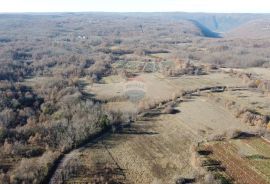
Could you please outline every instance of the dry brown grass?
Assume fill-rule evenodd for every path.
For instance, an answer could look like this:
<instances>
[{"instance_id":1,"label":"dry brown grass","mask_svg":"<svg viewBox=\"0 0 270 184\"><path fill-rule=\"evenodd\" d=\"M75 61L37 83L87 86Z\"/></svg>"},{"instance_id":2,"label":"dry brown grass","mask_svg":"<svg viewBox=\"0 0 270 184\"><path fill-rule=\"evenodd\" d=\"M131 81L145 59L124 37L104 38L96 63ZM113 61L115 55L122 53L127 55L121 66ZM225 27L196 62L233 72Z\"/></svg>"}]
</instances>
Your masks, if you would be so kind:
<instances>
[{"instance_id":1,"label":"dry brown grass","mask_svg":"<svg viewBox=\"0 0 270 184\"><path fill-rule=\"evenodd\" d=\"M234 101L234 99L228 99L228 97L224 96L221 95L221 96L211 94L207 97L209 97L209 99L213 100L218 103L224 105L224 107L232 112L236 118L240 119L242 122L247 124L251 126L261 127L266 128L269 123L269 115L267 115L263 114L258 111L247 107L243 107L243 104L239 103L238 101ZM226 97L227 98L222 98L222 97ZM251 105L248 106L251 107Z\"/></svg>"}]
</instances>

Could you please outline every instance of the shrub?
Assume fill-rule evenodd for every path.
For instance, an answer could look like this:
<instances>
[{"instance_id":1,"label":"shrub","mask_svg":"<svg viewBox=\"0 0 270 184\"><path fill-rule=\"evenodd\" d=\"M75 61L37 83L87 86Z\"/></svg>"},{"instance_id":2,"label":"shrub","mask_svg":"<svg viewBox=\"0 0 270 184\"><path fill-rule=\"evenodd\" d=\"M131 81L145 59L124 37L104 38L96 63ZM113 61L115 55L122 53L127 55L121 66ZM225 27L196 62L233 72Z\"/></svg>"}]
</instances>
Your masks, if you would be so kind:
<instances>
[{"instance_id":1,"label":"shrub","mask_svg":"<svg viewBox=\"0 0 270 184\"><path fill-rule=\"evenodd\" d=\"M7 138L4 143L3 148L4 153L8 154L12 154L13 150L13 144L9 142L8 142Z\"/></svg>"},{"instance_id":2,"label":"shrub","mask_svg":"<svg viewBox=\"0 0 270 184\"><path fill-rule=\"evenodd\" d=\"M264 115L262 118L262 123L267 125L270 121L270 116L268 115Z\"/></svg>"},{"instance_id":3,"label":"shrub","mask_svg":"<svg viewBox=\"0 0 270 184\"><path fill-rule=\"evenodd\" d=\"M3 143L8 133L7 134L7 129L3 127L0 127L0 143Z\"/></svg>"},{"instance_id":4,"label":"shrub","mask_svg":"<svg viewBox=\"0 0 270 184\"><path fill-rule=\"evenodd\" d=\"M239 137L240 136L242 132L239 130L227 130L226 133L226 137L229 139L234 139Z\"/></svg>"},{"instance_id":5,"label":"shrub","mask_svg":"<svg viewBox=\"0 0 270 184\"><path fill-rule=\"evenodd\" d=\"M46 103L43 103L41 106L41 110L42 110L44 114L50 114L48 115L54 114L52 113L56 111L56 109L55 105L49 102Z\"/></svg>"},{"instance_id":6,"label":"shrub","mask_svg":"<svg viewBox=\"0 0 270 184\"><path fill-rule=\"evenodd\" d=\"M13 127L15 125L16 115L17 115L16 112L15 112L11 109L5 109L1 112L0 113L0 124L1 122L0 126L7 127Z\"/></svg>"},{"instance_id":7,"label":"shrub","mask_svg":"<svg viewBox=\"0 0 270 184\"><path fill-rule=\"evenodd\" d=\"M256 82L254 81L252 81L248 83L248 87L251 88L257 88L258 86Z\"/></svg>"},{"instance_id":8,"label":"shrub","mask_svg":"<svg viewBox=\"0 0 270 184\"><path fill-rule=\"evenodd\" d=\"M174 107L170 105L166 106L165 109L161 112L168 114L173 114L175 111Z\"/></svg>"},{"instance_id":9,"label":"shrub","mask_svg":"<svg viewBox=\"0 0 270 184\"><path fill-rule=\"evenodd\" d=\"M184 178L178 178L175 183L178 184L185 184L186 183L186 179Z\"/></svg>"},{"instance_id":10,"label":"shrub","mask_svg":"<svg viewBox=\"0 0 270 184\"><path fill-rule=\"evenodd\" d=\"M24 156L28 158L40 156L43 154L44 150L45 149L37 148L31 148L31 149L26 151L24 155L26 155Z\"/></svg>"},{"instance_id":11,"label":"shrub","mask_svg":"<svg viewBox=\"0 0 270 184\"><path fill-rule=\"evenodd\" d=\"M109 126L110 122L107 115L102 115L99 120L99 123L98 123L101 127L102 128L107 128Z\"/></svg>"}]
</instances>

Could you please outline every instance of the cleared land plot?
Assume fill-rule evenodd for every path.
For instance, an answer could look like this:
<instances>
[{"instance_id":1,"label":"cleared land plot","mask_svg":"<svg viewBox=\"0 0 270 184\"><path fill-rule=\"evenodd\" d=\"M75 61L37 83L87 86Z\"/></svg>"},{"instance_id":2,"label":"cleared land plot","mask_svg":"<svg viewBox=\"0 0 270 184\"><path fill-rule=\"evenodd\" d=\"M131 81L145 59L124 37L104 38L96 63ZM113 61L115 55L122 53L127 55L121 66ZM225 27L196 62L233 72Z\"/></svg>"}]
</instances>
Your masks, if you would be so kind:
<instances>
[{"instance_id":1,"label":"cleared land plot","mask_svg":"<svg viewBox=\"0 0 270 184\"><path fill-rule=\"evenodd\" d=\"M105 100L117 97L123 97L124 93L124 82L121 82L117 83L112 83L100 84L96 83L86 86L85 91L86 92L95 95L96 100L97 99L100 99Z\"/></svg>"},{"instance_id":2,"label":"cleared land plot","mask_svg":"<svg viewBox=\"0 0 270 184\"><path fill-rule=\"evenodd\" d=\"M145 63L146 62L136 61L119 61L115 63L112 66L117 69L125 69L126 71L135 72L133 71L138 71L142 68L144 67Z\"/></svg>"},{"instance_id":3,"label":"cleared land plot","mask_svg":"<svg viewBox=\"0 0 270 184\"><path fill-rule=\"evenodd\" d=\"M22 82L22 84L28 86L32 87L36 85L40 85L44 83L48 83L59 80L57 77L32 77L34 78L29 78Z\"/></svg>"},{"instance_id":4,"label":"cleared land plot","mask_svg":"<svg viewBox=\"0 0 270 184\"><path fill-rule=\"evenodd\" d=\"M252 184L265 184L270 182L270 160L269 156L270 150L270 144L266 142L260 138L246 138L248 139L234 140L227 142L222 142L214 143L206 148L213 150L213 154L209 156L212 159L220 161L225 168L225 171L218 174L227 175L234 180L235 183Z\"/></svg>"},{"instance_id":5,"label":"cleared land plot","mask_svg":"<svg viewBox=\"0 0 270 184\"><path fill-rule=\"evenodd\" d=\"M220 86L218 85L227 86L241 86L242 83L240 79L231 77L227 74L221 73L212 73L208 75L196 76L185 76L177 77L173 78L165 77L159 73L141 73L137 77L145 86L145 98L153 100L164 100L172 97L172 95L182 90L192 90L205 87L212 86ZM125 82L114 82L116 83L96 84L90 85L86 87L85 91L95 95L99 99L109 99L113 97L120 97L124 95L124 88Z\"/></svg>"},{"instance_id":6,"label":"cleared land plot","mask_svg":"<svg viewBox=\"0 0 270 184\"><path fill-rule=\"evenodd\" d=\"M101 81L101 83L109 84L114 83L120 83L124 81L124 79L118 75L111 75L107 77L103 77Z\"/></svg>"},{"instance_id":7,"label":"cleared land plot","mask_svg":"<svg viewBox=\"0 0 270 184\"><path fill-rule=\"evenodd\" d=\"M243 123L239 121L226 109L214 102L209 100L205 97L195 97L185 102L180 104L179 109L182 113L175 114L173 118L176 118L183 122L193 130L204 132L208 134L215 133L213 134L220 133L224 133L224 131L237 129L239 130L246 131L250 130L250 127Z\"/></svg>"},{"instance_id":8,"label":"cleared land plot","mask_svg":"<svg viewBox=\"0 0 270 184\"><path fill-rule=\"evenodd\" d=\"M141 74L140 76L142 79L145 85L146 93L145 97L148 99L157 100L163 100L167 98L172 96L172 95L175 90L174 88L168 81L158 77L157 75L153 74Z\"/></svg>"},{"instance_id":9,"label":"cleared land plot","mask_svg":"<svg viewBox=\"0 0 270 184\"><path fill-rule=\"evenodd\" d=\"M145 82L147 91L146 92L146 96L150 98L159 99L165 99L182 90L192 90L200 88L215 86L241 86L241 81L226 74L220 73L212 73L208 75L194 76L184 76L172 78L168 77L164 77L163 75L156 73L154 74L144 74L140 75L144 80Z\"/></svg>"},{"instance_id":10,"label":"cleared land plot","mask_svg":"<svg viewBox=\"0 0 270 184\"><path fill-rule=\"evenodd\" d=\"M150 57L154 58L158 58L162 59L166 61L167 60L169 60L173 58L171 53L158 53L156 54L151 54Z\"/></svg>"},{"instance_id":11,"label":"cleared land plot","mask_svg":"<svg viewBox=\"0 0 270 184\"><path fill-rule=\"evenodd\" d=\"M258 91L244 90L240 91L224 91L223 93L215 94L219 97L224 99L225 100L233 101L240 107L248 108L256 111L264 115L270 115L270 96L266 94L264 94Z\"/></svg>"},{"instance_id":12,"label":"cleared land plot","mask_svg":"<svg viewBox=\"0 0 270 184\"><path fill-rule=\"evenodd\" d=\"M115 181L127 183L151 183L155 182L160 183L174 183L179 176L192 177L193 170L190 164L189 149L195 135L189 131L179 122L168 119L168 114L154 120L137 122L129 128L126 128L119 133L108 135L99 140L95 143L90 144L82 150L81 154L85 164L89 169L88 176L82 176L72 179L72 181L81 181L85 180L92 181L94 173L101 173L106 174L106 172L102 172L105 166L113 169L110 170L117 171L110 177L115 178ZM101 176L105 178L107 176Z\"/></svg>"},{"instance_id":13,"label":"cleared land plot","mask_svg":"<svg viewBox=\"0 0 270 184\"><path fill-rule=\"evenodd\" d=\"M210 73L209 75L191 76L183 76L176 78L174 78L170 79L171 83L175 86L184 90L194 89L201 88L209 86L227 86L231 87L238 86L242 86L242 82L240 79L236 78L224 73Z\"/></svg>"},{"instance_id":14,"label":"cleared land plot","mask_svg":"<svg viewBox=\"0 0 270 184\"><path fill-rule=\"evenodd\" d=\"M152 74L142 74L137 77L144 85L145 87L146 95L145 93L146 98L157 99L155 100L162 99L167 98L167 97L172 95L173 91L174 91L173 86L169 85L168 82L161 79ZM125 86L127 82L126 80L126 82L112 83L100 84L96 84L90 85L86 87L85 91L95 95L96 99L109 99L115 97L120 97L124 96L125 90Z\"/></svg>"}]
</instances>

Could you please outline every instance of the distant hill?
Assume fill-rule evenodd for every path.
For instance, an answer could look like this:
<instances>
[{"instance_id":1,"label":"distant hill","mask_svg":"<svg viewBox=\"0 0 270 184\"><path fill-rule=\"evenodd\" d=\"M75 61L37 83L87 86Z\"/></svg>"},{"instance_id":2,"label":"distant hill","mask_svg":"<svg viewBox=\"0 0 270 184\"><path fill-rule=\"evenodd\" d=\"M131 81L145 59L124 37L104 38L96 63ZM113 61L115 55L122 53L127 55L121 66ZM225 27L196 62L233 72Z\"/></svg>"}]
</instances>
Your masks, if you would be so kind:
<instances>
[{"instance_id":1,"label":"distant hill","mask_svg":"<svg viewBox=\"0 0 270 184\"><path fill-rule=\"evenodd\" d=\"M175 12L171 13L125 13L125 15L140 17L146 17L148 16L153 17L158 17L162 18L166 17L170 19L177 19L175 20L183 19L196 21L196 22L214 32L227 32L240 26L250 21L256 20L259 19L265 19L269 18L270 20L270 14L244 14L236 13L238 14L220 13L188 13L178 12Z\"/></svg>"},{"instance_id":2,"label":"distant hill","mask_svg":"<svg viewBox=\"0 0 270 184\"><path fill-rule=\"evenodd\" d=\"M270 18L270 15L268 14L206 14L200 13L202 14L193 14L185 15L190 19L196 20L197 21L206 27L213 31L218 32L226 32L236 28L250 21L261 19ZM180 17L182 16L181 14Z\"/></svg>"},{"instance_id":3,"label":"distant hill","mask_svg":"<svg viewBox=\"0 0 270 184\"><path fill-rule=\"evenodd\" d=\"M163 19L163 22L161 18L159 22L159 23L161 27L158 29L160 29L164 26L166 26L166 30L170 30L174 32L173 33L169 33L168 31L168 35L179 34L180 32L182 36L187 36L192 37L196 36L203 37L216 38L221 36L219 34L212 31L200 23L194 20L185 20L181 19L176 21L174 21L167 25L167 21Z\"/></svg>"},{"instance_id":4,"label":"distant hill","mask_svg":"<svg viewBox=\"0 0 270 184\"><path fill-rule=\"evenodd\" d=\"M226 36L235 36L250 35L254 37L268 37L269 33L268 29L269 25L270 14L243 14L195 13L172 12L168 13L103 13L64 13L32 14L0 14L0 21L1 25L0 29L1 37L5 38L3 34L8 29L18 26L27 29L33 26L40 30L41 33L44 25L45 29L47 25L43 24L44 19L49 18L54 21L57 21L64 17L68 17L71 19L75 19L75 17L82 17L86 19L93 18L102 21L103 24L109 24L112 31L117 31L122 34L126 34L128 37L131 34L136 34L142 30L138 26L142 24L145 31L144 34L153 35L152 29L156 29L159 30L159 36L170 35L180 33L184 36L198 36L216 38ZM115 25L112 20L118 20L120 26ZM31 24L32 20L36 20L35 25ZM55 26L53 23L49 25L53 28ZM108 30L102 33L103 34L107 34ZM138 25L135 30L134 25ZM60 29L58 25L57 29Z\"/></svg>"},{"instance_id":5,"label":"distant hill","mask_svg":"<svg viewBox=\"0 0 270 184\"><path fill-rule=\"evenodd\" d=\"M244 38L242 37L255 38L270 38L270 19L259 19L261 20L257 20L251 21L236 28L226 34L227 37L237 37Z\"/></svg>"},{"instance_id":6,"label":"distant hill","mask_svg":"<svg viewBox=\"0 0 270 184\"><path fill-rule=\"evenodd\" d=\"M193 20L197 22L211 30L215 32L226 32L236 28L248 22L255 20L261 19L265 19L269 18L270 20L270 14L227 14L221 13L223 14L211 13L168 13L167 16L170 16L177 19L184 19Z\"/></svg>"}]
</instances>

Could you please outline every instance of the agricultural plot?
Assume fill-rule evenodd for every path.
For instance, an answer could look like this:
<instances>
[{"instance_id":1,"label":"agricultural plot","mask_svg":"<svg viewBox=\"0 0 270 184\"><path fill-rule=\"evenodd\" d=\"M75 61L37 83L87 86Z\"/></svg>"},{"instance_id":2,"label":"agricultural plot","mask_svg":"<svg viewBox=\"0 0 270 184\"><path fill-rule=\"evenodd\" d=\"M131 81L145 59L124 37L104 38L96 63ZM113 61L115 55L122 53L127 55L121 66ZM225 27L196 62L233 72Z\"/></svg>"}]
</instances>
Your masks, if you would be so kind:
<instances>
[{"instance_id":1,"label":"agricultural plot","mask_svg":"<svg viewBox=\"0 0 270 184\"><path fill-rule=\"evenodd\" d=\"M159 68L171 68L175 67L175 62L171 61L163 61L160 63L161 67Z\"/></svg>"},{"instance_id":2,"label":"agricultural plot","mask_svg":"<svg viewBox=\"0 0 270 184\"><path fill-rule=\"evenodd\" d=\"M89 168L85 175L72 178L69 182L91 181L95 178L101 178L106 179L108 174L112 178L114 182L133 183L174 183L177 178L182 177L193 178L193 170L191 165L189 156L190 154L189 148L191 144L196 136L191 131L187 130L183 124L170 118L171 115L163 115L158 118L151 119L151 121L139 121L129 127L124 129L117 133L105 136L95 142L90 144L82 149L80 158L84 164L85 163L84 167ZM109 170L106 175L105 169Z\"/></svg>"},{"instance_id":3,"label":"agricultural plot","mask_svg":"<svg viewBox=\"0 0 270 184\"><path fill-rule=\"evenodd\" d=\"M120 83L124 81L124 79L118 75L109 75L111 76L104 77L102 78L101 83L109 84L114 83Z\"/></svg>"},{"instance_id":4,"label":"agricultural plot","mask_svg":"<svg viewBox=\"0 0 270 184\"><path fill-rule=\"evenodd\" d=\"M112 66L117 69L124 69L128 71L133 72L140 71L140 69L144 67L145 63L146 62L134 61L119 61L115 63Z\"/></svg>"},{"instance_id":5,"label":"agricultural plot","mask_svg":"<svg viewBox=\"0 0 270 184\"><path fill-rule=\"evenodd\" d=\"M236 119L229 111L218 104L210 100L206 97L194 97L184 102L179 105L179 109L181 113L176 114L173 116L183 122L193 130L199 133L203 133L206 135L217 134L221 134L226 131L239 130L244 131L248 131L252 129L245 124Z\"/></svg>"},{"instance_id":6,"label":"agricultural plot","mask_svg":"<svg viewBox=\"0 0 270 184\"><path fill-rule=\"evenodd\" d=\"M155 72L159 71L159 65L155 62L145 62L144 66L143 67L142 72L151 73L151 72Z\"/></svg>"},{"instance_id":7,"label":"agricultural plot","mask_svg":"<svg viewBox=\"0 0 270 184\"><path fill-rule=\"evenodd\" d=\"M260 138L249 138L245 139L238 139L226 142L220 142L208 144L205 148L207 150L211 150L212 154L208 155L208 159L217 161L221 163L223 170L219 169L211 169L211 166L205 167L209 170L213 171L215 175L219 177L230 178L234 183L253 184L265 184L270 182L270 174L269 176L270 168L270 161L269 157L270 149L270 144L266 142Z\"/></svg>"},{"instance_id":8,"label":"agricultural plot","mask_svg":"<svg viewBox=\"0 0 270 184\"><path fill-rule=\"evenodd\" d=\"M160 58L165 60L170 59L172 55L170 54L172 53L159 53L155 54L151 54L150 56L154 58Z\"/></svg>"},{"instance_id":9,"label":"agricultural plot","mask_svg":"<svg viewBox=\"0 0 270 184\"><path fill-rule=\"evenodd\" d=\"M209 86L225 86L232 87L239 86L243 86L243 84L241 80L237 78L231 76L227 74L218 72L219 73L211 73L207 75L193 76L183 76L179 78L173 78L169 79L174 86L177 86L178 89L189 90L206 87Z\"/></svg>"}]
</instances>

